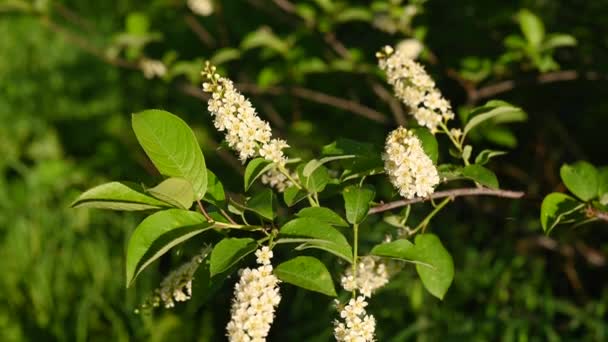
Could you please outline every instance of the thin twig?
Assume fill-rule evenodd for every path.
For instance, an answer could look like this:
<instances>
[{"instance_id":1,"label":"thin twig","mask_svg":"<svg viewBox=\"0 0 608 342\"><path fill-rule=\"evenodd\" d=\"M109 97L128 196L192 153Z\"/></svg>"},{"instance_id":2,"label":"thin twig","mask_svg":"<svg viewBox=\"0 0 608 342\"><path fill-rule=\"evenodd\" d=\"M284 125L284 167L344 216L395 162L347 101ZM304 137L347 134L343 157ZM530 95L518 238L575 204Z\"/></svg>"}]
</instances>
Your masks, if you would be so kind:
<instances>
[{"instance_id":1,"label":"thin twig","mask_svg":"<svg viewBox=\"0 0 608 342\"><path fill-rule=\"evenodd\" d=\"M401 104L388 90L377 82L373 81L369 83L371 83L372 89L377 96L388 104L398 125L404 126L406 122L406 117Z\"/></svg>"},{"instance_id":2,"label":"thin twig","mask_svg":"<svg viewBox=\"0 0 608 342\"><path fill-rule=\"evenodd\" d=\"M196 201L201 212L203 214L207 221L212 222L210 221L214 221L213 220L209 215L202 204L202 203L198 198Z\"/></svg>"},{"instance_id":3,"label":"thin twig","mask_svg":"<svg viewBox=\"0 0 608 342\"><path fill-rule=\"evenodd\" d=\"M212 49L215 45L215 40L211 34L202 26L194 16L189 14L185 15L184 19L188 27L195 33L199 40Z\"/></svg>"},{"instance_id":4,"label":"thin twig","mask_svg":"<svg viewBox=\"0 0 608 342\"><path fill-rule=\"evenodd\" d=\"M387 124L389 121L385 115L373 109L351 100L344 99L309 89L300 87L292 87L288 89L276 86L273 87L261 88L254 84L246 83L240 83L235 86L243 92L257 94L282 95L289 91L292 95L309 101L328 105L345 110L369 119L380 123Z\"/></svg>"},{"instance_id":5,"label":"thin twig","mask_svg":"<svg viewBox=\"0 0 608 342\"><path fill-rule=\"evenodd\" d=\"M524 196L525 192L517 191L496 189L484 188L462 188L456 189L434 192L431 196L423 198L417 198L402 200L381 204L370 209L368 214L373 214L382 212L412 204L428 201L435 199L449 197L453 198L467 196L491 196L516 199Z\"/></svg>"},{"instance_id":6,"label":"thin twig","mask_svg":"<svg viewBox=\"0 0 608 342\"><path fill-rule=\"evenodd\" d=\"M603 221L608 222L608 212L605 212L593 207L589 206L586 211L588 217L592 218L596 218Z\"/></svg>"},{"instance_id":7,"label":"thin twig","mask_svg":"<svg viewBox=\"0 0 608 342\"><path fill-rule=\"evenodd\" d=\"M516 81L517 80L506 80L476 89L470 97L471 102L476 102L482 99L492 97L512 90L521 85L538 84L545 84L559 82L570 81L580 79L593 81L597 80L608 79L608 77L592 71L585 72L581 72L574 70L565 70L552 72L539 75L535 78Z\"/></svg>"}]
</instances>

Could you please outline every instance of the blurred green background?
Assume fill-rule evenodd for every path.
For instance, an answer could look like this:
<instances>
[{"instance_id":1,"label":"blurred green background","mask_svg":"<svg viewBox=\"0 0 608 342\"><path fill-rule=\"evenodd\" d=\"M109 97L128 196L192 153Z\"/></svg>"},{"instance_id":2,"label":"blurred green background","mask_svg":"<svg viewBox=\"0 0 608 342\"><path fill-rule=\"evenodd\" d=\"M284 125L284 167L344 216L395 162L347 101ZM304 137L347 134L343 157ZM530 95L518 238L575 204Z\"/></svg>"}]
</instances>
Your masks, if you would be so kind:
<instances>
[{"instance_id":1,"label":"blurred green background","mask_svg":"<svg viewBox=\"0 0 608 342\"><path fill-rule=\"evenodd\" d=\"M333 0L129 1L101 1L1 0L0 5L0 307L0 341L224 341L224 327L228 319L232 282L214 294L194 294L197 298L174 309L136 315L134 311L184 253L178 248L141 276L135 289L125 290L123 276L125 244L141 215L68 208L70 203L82 190L109 180L147 181L158 178L130 130L130 114L148 108L162 108L182 116L196 131L209 166L232 192L240 192L242 167L227 150L221 148L221 137L213 128L200 93L198 76L203 60L211 59L249 96L263 118L294 147L291 154L307 158L338 136L381 144L388 130L403 122L405 110L393 98L375 64L374 53L383 46L414 38L425 47L419 57L455 108L463 112L492 98L508 100L528 112L528 122L499 130L487 129L473 137L478 148L513 149L489 165L499 175L502 187L527 191L524 200L469 198L456 201L432 226L454 256L457 277L443 302L426 294L413 272L403 272L371 301L371 311L378 318L378 341L604 341L608 339L607 226L597 223L574 229L558 228L551 237L543 236L538 219L541 199L550 191L565 191L558 178L561 163L585 159L597 165L608 165L606 130L608 126L608 23L608 2L563 0L510 1L386 0L362 1ZM270 341L331 341L332 301L327 297L286 287ZM161 60L166 70L160 77L147 78L142 71L144 60ZM544 24L544 29L522 17L523 8Z\"/></svg>"}]
</instances>

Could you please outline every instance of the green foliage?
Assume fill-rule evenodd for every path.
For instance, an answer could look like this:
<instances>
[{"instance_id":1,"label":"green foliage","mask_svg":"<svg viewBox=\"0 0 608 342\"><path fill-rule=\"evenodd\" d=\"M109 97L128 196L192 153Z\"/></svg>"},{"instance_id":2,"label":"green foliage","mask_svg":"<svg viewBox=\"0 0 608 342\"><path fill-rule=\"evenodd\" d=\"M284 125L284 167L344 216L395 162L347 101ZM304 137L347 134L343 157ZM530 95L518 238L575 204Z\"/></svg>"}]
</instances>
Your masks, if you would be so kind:
<instances>
[{"instance_id":1,"label":"green foliage","mask_svg":"<svg viewBox=\"0 0 608 342\"><path fill-rule=\"evenodd\" d=\"M196 235L213 228L213 223L207 221L202 215L195 212L177 209L171 209L158 212L148 217L140 223L133 233L129 241L127 249L126 266L126 279L127 285L130 285L140 272L165 253L172 247Z\"/></svg>"},{"instance_id":2,"label":"green foliage","mask_svg":"<svg viewBox=\"0 0 608 342\"><path fill-rule=\"evenodd\" d=\"M155 2L143 7L131 2L88 2L10 1L0 4L0 109L0 269L0 341L57 340L185 340L213 341L225 339L225 328L236 269L253 262L252 252L258 245L274 245L276 272L286 284L269 340L330 341L331 322L337 315L332 301L297 287L344 299L333 283L358 255L374 254L401 264L387 286L375 293L367 309L377 318L377 340L606 340L606 294L602 287L606 235L599 215L608 211L608 174L602 152L606 101L597 82L567 82L571 80L602 79L606 54L600 43L605 35L600 24L605 4L466 2L459 6L446 2L376 0L370 3L343 1L291 1L293 7L259 2L215 2L217 12L199 17L183 3ZM527 191L525 201L471 197L443 207L436 202L416 203L384 214L376 211L382 204L400 200L383 174L382 147L388 128L400 123L409 128L416 122L386 96L373 54L380 46L414 38L424 46L419 58L459 114L465 134L455 139L419 128L413 129L434 164L441 159L439 191L477 184ZM275 165L255 159L244 165L244 185L239 161L233 158L198 99L201 63L209 58L253 103L262 119L270 121L276 134L290 143L288 170L296 171L295 183L281 195L255 181ZM139 315L132 314L167 274L204 245L214 248L194 276L192 300L171 310L152 310ZM132 272L138 274L134 289L124 290L125 242L131 235L145 251ZM165 112L156 123L129 127L129 113L156 106L181 115L183 120ZM146 80L141 69L145 60L161 61L167 72ZM372 189L365 201L345 195L348 189ZM543 237L559 224L585 228L557 231L550 237ZM196 212L199 198L215 225ZM505 98L512 104L494 100L476 108L489 97ZM130 212L104 212L85 208L114 209ZM378 124L368 119L369 114L380 113ZM387 234L397 240L379 245ZM564 160L590 160L562 166ZM415 268L396 259L417 262ZM111 182L107 179L121 179L138 182ZM541 204L539 195L550 193Z\"/></svg>"},{"instance_id":3,"label":"green foliage","mask_svg":"<svg viewBox=\"0 0 608 342\"><path fill-rule=\"evenodd\" d=\"M317 259L309 256L299 256L282 263L276 267L275 272L278 278L283 281L303 288L309 290L336 297L336 293L331 275L323 263Z\"/></svg>"},{"instance_id":4,"label":"green foliage","mask_svg":"<svg viewBox=\"0 0 608 342\"><path fill-rule=\"evenodd\" d=\"M371 187L349 186L343 190L343 196L345 204L346 217L349 223L354 224L359 224L364 220L370 207L370 203L374 198L375 194L375 190Z\"/></svg>"},{"instance_id":5,"label":"green foliage","mask_svg":"<svg viewBox=\"0 0 608 342\"><path fill-rule=\"evenodd\" d=\"M197 200L203 198L207 188L207 179L205 161L195 136L186 123L178 117L168 112L157 110L149 110L132 115L132 126L138 141L152 162L161 174L166 176L183 178L191 183Z\"/></svg>"},{"instance_id":6,"label":"green foliage","mask_svg":"<svg viewBox=\"0 0 608 342\"><path fill-rule=\"evenodd\" d=\"M228 270L242 259L251 253L256 249L257 245L254 239L248 238L225 238L216 244L211 253L209 262L210 264L210 276L213 277L213 276Z\"/></svg>"}]
</instances>

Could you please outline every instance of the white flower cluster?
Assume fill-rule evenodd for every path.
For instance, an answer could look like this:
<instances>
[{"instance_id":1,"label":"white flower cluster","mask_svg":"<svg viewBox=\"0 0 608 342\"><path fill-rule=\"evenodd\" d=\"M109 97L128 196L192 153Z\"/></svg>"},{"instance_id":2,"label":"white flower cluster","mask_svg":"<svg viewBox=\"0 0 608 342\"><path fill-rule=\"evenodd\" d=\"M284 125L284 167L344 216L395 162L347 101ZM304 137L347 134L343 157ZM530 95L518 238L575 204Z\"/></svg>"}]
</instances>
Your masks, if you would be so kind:
<instances>
[{"instance_id":1,"label":"white flower cluster","mask_svg":"<svg viewBox=\"0 0 608 342\"><path fill-rule=\"evenodd\" d=\"M344 275L342 276L341 281L342 286L345 290L350 291L358 290L362 295L369 298L374 291L387 284L389 280L389 273L386 264L379 258L371 256L364 256L359 258L356 273L356 277L353 275L352 268L348 268Z\"/></svg>"},{"instance_id":2,"label":"white flower cluster","mask_svg":"<svg viewBox=\"0 0 608 342\"><path fill-rule=\"evenodd\" d=\"M195 255L192 259L171 272L163 280L152 296L141 308L158 307L162 302L165 308L171 308L175 306L175 302L183 302L189 300L192 294L192 281L194 278L194 274L210 250L210 247L204 247L199 254Z\"/></svg>"},{"instance_id":3,"label":"white flower cluster","mask_svg":"<svg viewBox=\"0 0 608 342\"><path fill-rule=\"evenodd\" d=\"M416 196L421 197L426 197L434 192L434 188L440 181L437 170L429 157L425 154L420 141L412 132L402 127L400 127L390 133L386 140L385 153L382 155L385 162L385 169L391 182L399 191L400 195L408 199L412 199Z\"/></svg>"},{"instance_id":4,"label":"white flower cluster","mask_svg":"<svg viewBox=\"0 0 608 342\"><path fill-rule=\"evenodd\" d=\"M141 59L139 64L142 71L144 75L147 79L151 79L155 77L162 77L166 74L167 70L166 66L160 61L146 58Z\"/></svg>"},{"instance_id":5,"label":"white flower cluster","mask_svg":"<svg viewBox=\"0 0 608 342\"><path fill-rule=\"evenodd\" d=\"M284 192L289 186L293 185L291 181L284 174L280 172L275 168L272 169L265 173L261 177L261 182L264 184L276 189L279 192ZM294 176L296 175L291 175Z\"/></svg>"},{"instance_id":6,"label":"white flower cluster","mask_svg":"<svg viewBox=\"0 0 608 342\"><path fill-rule=\"evenodd\" d=\"M214 9L213 6L212 0L188 0L187 4L191 11L196 14L199 15L204 16L208 16L212 14Z\"/></svg>"},{"instance_id":7,"label":"white flower cluster","mask_svg":"<svg viewBox=\"0 0 608 342\"><path fill-rule=\"evenodd\" d=\"M260 156L274 163L278 166L284 166L286 159L282 150L290 146L282 139L272 139L272 132L269 124L258 117L250 101L237 91L232 82L216 73L216 67L207 62L202 73L204 80L203 91L211 94L208 104L208 110L215 117L214 124L219 131L225 131L227 144L239 153L239 157L243 162L249 158Z\"/></svg>"},{"instance_id":8,"label":"white flower cluster","mask_svg":"<svg viewBox=\"0 0 608 342\"><path fill-rule=\"evenodd\" d=\"M371 315L367 315L365 308L368 304L364 296L358 296L356 299L352 298L347 305L340 309L340 317L345 321L336 320L334 323L334 336L338 342L363 342L374 341L374 337L376 324L375 318ZM339 302L337 302L337 306L339 306Z\"/></svg>"},{"instance_id":9,"label":"white flower cluster","mask_svg":"<svg viewBox=\"0 0 608 342\"><path fill-rule=\"evenodd\" d=\"M240 281L235 285L234 298L231 310L231 320L227 326L227 335L230 342L260 341L265 341L273 321L275 308L279 303L281 299L278 286L279 281L277 277L272 274L273 268L270 262L273 255L272 251L266 246L265 246L255 252L260 267L253 269L246 268L240 271Z\"/></svg>"},{"instance_id":10,"label":"white flower cluster","mask_svg":"<svg viewBox=\"0 0 608 342\"><path fill-rule=\"evenodd\" d=\"M412 114L420 125L428 127L433 133L437 133L437 127L442 123L454 118L454 114L448 101L442 97L433 80L426 72L422 66L407 56L403 49L398 49L395 51L391 46L387 46L377 53L380 68L386 72L388 83L392 85L396 96L404 102L413 112Z\"/></svg>"}]
</instances>

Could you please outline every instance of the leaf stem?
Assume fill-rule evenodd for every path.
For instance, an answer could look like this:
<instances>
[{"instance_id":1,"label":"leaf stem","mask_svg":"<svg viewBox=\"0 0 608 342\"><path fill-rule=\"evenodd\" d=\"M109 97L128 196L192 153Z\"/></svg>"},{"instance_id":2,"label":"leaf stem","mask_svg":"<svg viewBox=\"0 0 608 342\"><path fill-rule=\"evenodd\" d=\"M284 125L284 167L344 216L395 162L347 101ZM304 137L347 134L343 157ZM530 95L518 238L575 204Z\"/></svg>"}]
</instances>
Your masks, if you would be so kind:
<instances>
[{"instance_id":1,"label":"leaf stem","mask_svg":"<svg viewBox=\"0 0 608 342\"><path fill-rule=\"evenodd\" d=\"M357 276L357 272L358 250L358 232L359 224L354 223L353 226L354 237L353 238L353 254L352 271L353 277L356 282ZM353 289L352 296L355 297L356 293L356 289L357 288Z\"/></svg>"},{"instance_id":2,"label":"leaf stem","mask_svg":"<svg viewBox=\"0 0 608 342\"><path fill-rule=\"evenodd\" d=\"M198 198L196 201L200 210L205 218L206 218L206 220L210 222L214 222L214 221L209 215L205 209L202 203Z\"/></svg>"},{"instance_id":3,"label":"leaf stem","mask_svg":"<svg viewBox=\"0 0 608 342\"><path fill-rule=\"evenodd\" d=\"M433 211L428 214L420 223L411 233L412 234L416 233L418 230L422 229L423 234L427 226L430 221L451 199L450 197L444 199L441 203L434 208Z\"/></svg>"}]
</instances>

